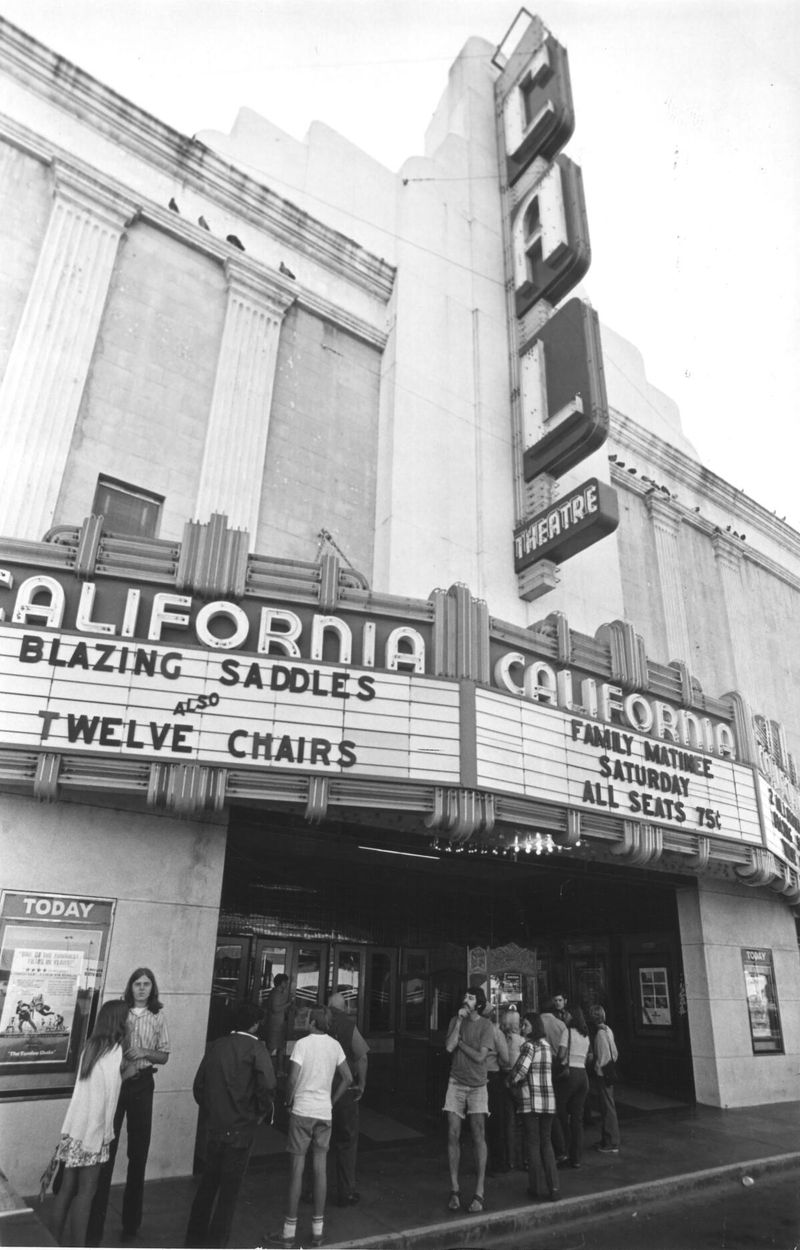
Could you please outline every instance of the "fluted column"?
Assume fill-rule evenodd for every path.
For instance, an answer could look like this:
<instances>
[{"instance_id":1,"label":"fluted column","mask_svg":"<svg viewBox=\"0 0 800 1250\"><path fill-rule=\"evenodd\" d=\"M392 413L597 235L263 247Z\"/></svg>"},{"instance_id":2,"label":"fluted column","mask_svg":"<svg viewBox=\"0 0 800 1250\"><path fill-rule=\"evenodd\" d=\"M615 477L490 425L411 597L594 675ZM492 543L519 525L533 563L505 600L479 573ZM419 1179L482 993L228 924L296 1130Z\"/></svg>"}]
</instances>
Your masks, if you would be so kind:
<instances>
[{"instance_id":1,"label":"fluted column","mask_svg":"<svg viewBox=\"0 0 800 1250\"><path fill-rule=\"evenodd\" d=\"M234 259L225 263L229 286L227 311L221 343L196 502L196 514L200 519L215 513L226 513L230 527L247 529L256 538L280 329L284 315L294 298L294 291L280 280L269 281L263 274L255 273Z\"/></svg>"},{"instance_id":2,"label":"fluted column","mask_svg":"<svg viewBox=\"0 0 800 1250\"><path fill-rule=\"evenodd\" d=\"M56 164L54 168L54 203L34 275L0 389L0 442L5 470L3 491L0 497L0 535L39 539L51 525L122 232L137 211L135 204L112 193L89 176Z\"/></svg>"},{"instance_id":3,"label":"fluted column","mask_svg":"<svg viewBox=\"0 0 800 1250\"><path fill-rule=\"evenodd\" d=\"M646 499L652 522L655 540L656 558L663 608L669 659L681 660L692 667L692 658L684 597L678 536L682 520L681 515L673 503L651 492Z\"/></svg>"},{"instance_id":4,"label":"fluted column","mask_svg":"<svg viewBox=\"0 0 800 1250\"><path fill-rule=\"evenodd\" d=\"M740 606L746 599L743 589L741 575L741 549L737 541L723 533L717 533L711 539L722 590L722 602L729 646L728 657L728 683L729 687L752 697L747 685L748 657L752 643L747 632L742 629Z\"/></svg>"}]
</instances>

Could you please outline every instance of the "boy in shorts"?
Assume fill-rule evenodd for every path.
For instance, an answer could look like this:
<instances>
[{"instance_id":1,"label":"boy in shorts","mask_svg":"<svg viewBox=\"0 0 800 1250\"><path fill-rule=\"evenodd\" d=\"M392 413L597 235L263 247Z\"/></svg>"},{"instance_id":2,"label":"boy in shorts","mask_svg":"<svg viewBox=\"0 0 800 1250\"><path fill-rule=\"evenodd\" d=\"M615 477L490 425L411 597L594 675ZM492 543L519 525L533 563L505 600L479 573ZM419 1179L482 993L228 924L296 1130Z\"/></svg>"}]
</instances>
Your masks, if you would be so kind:
<instances>
[{"instance_id":1,"label":"boy in shorts","mask_svg":"<svg viewBox=\"0 0 800 1250\"><path fill-rule=\"evenodd\" d=\"M455 1212L461 1209L459 1177L461 1130L465 1116L469 1116L476 1168L476 1185L474 1197L467 1209L470 1214L478 1214L485 1209L484 1189L487 1160L485 1125L488 1108L487 1084L488 1080L487 1060L494 1043L494 1030L491 1022L481 1015L486 1006L486 996L481 986L467 988L461 1006L449 1024L445 1045L452 1058L450 1076L443 1109L448 1115L448 1158L451 1188L447 1209Z\"/></svg>"},{"instance_id":2,"label":"boy in shorts","mask_svg":"<svg viewBox=\"0 0 800 1250\"><path fill-rule=\"evenodd\" d=\"M331 1132L332 1106L353 1082L343 1047L329 1034L329 1012L324 1008L316 1008L310 1012L310 1032L295 1044L290 1059L285 1101L290 1113L287 1148L290 1158L290 1175L287 1207L282 1236L284 1248L293 1246L297 1231L297 1217L306 1153L312 1148L313 1176L313 1201L312 1246L322 1246L327 1180L326 1171ZM332 1094L332 1086L337 1073L340 1078Z\"/></svg>"}]
</instances>

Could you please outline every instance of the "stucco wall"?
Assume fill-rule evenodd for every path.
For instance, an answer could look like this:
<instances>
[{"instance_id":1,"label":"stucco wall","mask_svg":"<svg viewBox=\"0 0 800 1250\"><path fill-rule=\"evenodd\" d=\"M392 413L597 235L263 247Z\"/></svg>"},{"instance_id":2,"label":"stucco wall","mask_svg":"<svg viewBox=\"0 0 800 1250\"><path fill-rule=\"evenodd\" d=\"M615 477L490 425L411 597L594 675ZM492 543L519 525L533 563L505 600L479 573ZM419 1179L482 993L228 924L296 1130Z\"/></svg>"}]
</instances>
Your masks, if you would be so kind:
<instances>
[{"instance_id":1,"label":"stucco wall","mask_svg":"<svg viewBox=\"0 0 800 1250\"><path fill-rule=\"evenodd\" d=\"M118 997L137 964L153 967L166 1010L172 1045L171 1060L157 1073L153 1133L147 1172L148 1178L191 1173L197 1113L191 1094L191 1082L204 1049L226 836L225 827L120 810L63 803L43 805L29 798L0 797L0 857L3 888L117 899L103 998ZM32 1194L58 1136L67 1104L62 1098L0 1102L0 1164L18 1193ZM125 1143L119 1150L116 1180L124 1179Z\"/></svg>"},{"instance_id":2,"label":"stucco wall","mask_svg":"<svg viewBox=\"0 0 800 1250\"><path fill-rule=\"evenodd\" d=\"M287 558L315 559L320 528L328 530L354 566L371 577L373 562L380 352L327 322L294 307L287 313L282 328L267 448L259 527L255 550Z\"/></svg>"},{"instance_id":3,"label":"stucco wall","mask_svg":"<svg viewBox=\"0 0 800 1250\"><path fill-rule=\"evenodd\" d=\"M2 292L0 303L0 379L3 376L36 265L51 209L52 199L49 170L39 162L6 143L0 143L0 285Z\"/></svg>"},{"instance_id":4,"label":"stucco wall","mask_svg":"<svg viewBox=\"0 0 800 1250\"><path fill-rule=\"evenodd\" d=\"M723 1107L746 1106L791 1100L797 1098L797 1075L800 1058L800 960L794 916L785 902L765 889L755 890L721 879L703 878L677 895L697 1102ZM749 946L772 951L785 1054L753 1054L741 951Z\"/></svg>"},{"instance_id":5,"label":"stucco wall","mask_svg":"<svg viewBox=\"0 0 800 1250\"><path fill-rule=\"evenodd\" d=\"M226 305L226 280L222 266L154 228L140 222L131 227L120 247L70 450L58 504L56 523L78 523L90 512L99 473L111 476L166 497L159 538L179 538L186 519L194 514L198 480Z\"/></svg>"}]
</instances>

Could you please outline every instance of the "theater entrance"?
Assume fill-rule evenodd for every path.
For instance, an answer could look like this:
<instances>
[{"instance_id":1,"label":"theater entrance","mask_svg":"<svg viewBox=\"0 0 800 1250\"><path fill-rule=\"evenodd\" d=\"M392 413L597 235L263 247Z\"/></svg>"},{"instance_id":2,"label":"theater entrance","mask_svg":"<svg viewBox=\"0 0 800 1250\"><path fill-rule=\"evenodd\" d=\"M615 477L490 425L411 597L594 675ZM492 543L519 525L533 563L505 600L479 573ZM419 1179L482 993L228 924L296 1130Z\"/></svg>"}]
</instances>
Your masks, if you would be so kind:
<instances>
[{"instance_id":1,"label":"theater entrance","mask_svg":"<svg viewBox=\"0 0 800 1250\"><path fill-rule=\"evenodd\" d=\"M340 823L312 829L300 818L243 812L231 825L224 876L209 1025L212 1037L225 1031L230 1003L245 996L263 1004L280 972L290 976L294 1008L290 1018L289 1045L307 1030L309 1011L338 990L370 1047L367 1105L400 1104L437 1117L440 1112L449 1065L444 1038L466 981L483 980L498 1001L540 1010L550 995L562 991L573 1005L603 1004L621 1047L626 1079L660 1094L690 1102L694 1093L676 901L677 888L694 888L692 880L555 855L524 862L487 860L479 855L442 857L427 843Z\"/></svg>"}]
</instances>

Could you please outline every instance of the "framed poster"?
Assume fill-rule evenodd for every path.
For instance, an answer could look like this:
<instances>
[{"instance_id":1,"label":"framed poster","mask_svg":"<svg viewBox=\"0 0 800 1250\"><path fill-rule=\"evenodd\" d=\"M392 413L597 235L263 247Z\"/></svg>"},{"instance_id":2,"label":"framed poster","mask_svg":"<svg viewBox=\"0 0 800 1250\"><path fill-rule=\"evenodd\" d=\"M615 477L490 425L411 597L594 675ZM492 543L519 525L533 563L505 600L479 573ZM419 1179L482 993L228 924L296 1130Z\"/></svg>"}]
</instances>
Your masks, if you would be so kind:
<instances>
[{"instance_id":1,"label":"framed poster","mask_svg":"<svg viewBox=\"0 0 800 1250\"><path fill-rule=\"evenodd\" d=\"M782 1032L777 998L772 951L767 949L742 948L742 959L752 1044L754 1054L769 1053L783 1053Z\"/></svg>"},{"instance_id":2,"label":"framed poster","mask_svg":"<svg viewBox=\"0 0 800 1250\"><path fill-rule=\"evenodd\" d=\"M642 1024L651 1027L671 1027L673 1022L669 988L668 968L664 966L640 966L638 970L639 980L639 1000Z\"/></svg>"},{"instance_id":3,"label":"framed poster","mask_svg":"<svg viewBox=\"0 0 800 1250\"><path fill-rule=\"evenodd\" d=\"M5 890L0 897L0 1097L70 1092L74 1084L80 1052L93 1023L104 979L108 944L114 913L114 900Z\"/></svg>"}]
</instances>

